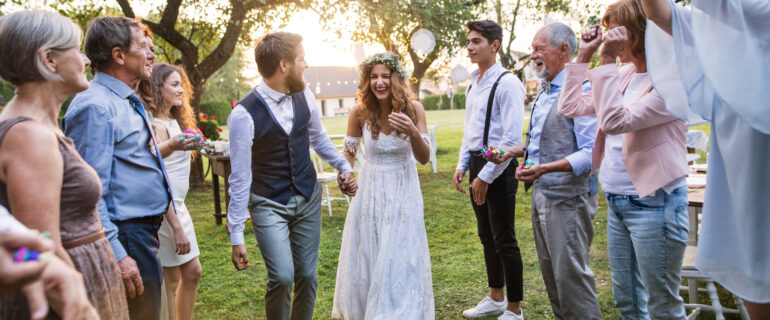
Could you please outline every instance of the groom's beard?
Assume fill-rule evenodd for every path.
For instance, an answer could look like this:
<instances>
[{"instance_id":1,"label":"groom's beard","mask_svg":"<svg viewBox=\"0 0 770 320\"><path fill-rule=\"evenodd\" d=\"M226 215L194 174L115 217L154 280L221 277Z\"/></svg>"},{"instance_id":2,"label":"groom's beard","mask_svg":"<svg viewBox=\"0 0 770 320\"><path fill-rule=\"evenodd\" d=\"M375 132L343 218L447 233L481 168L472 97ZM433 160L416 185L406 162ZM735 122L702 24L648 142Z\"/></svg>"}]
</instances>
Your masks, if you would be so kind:
<instances>
[{"instance_id":1,"label":"groom's beard","mask_svg":"<svg viewBox=\"0 0 770 320\"><path fill-rule=\"evenodd\" d=\"M300 70L296 70L296 72L292 72L287 78L287 84L289 88L290 94L296 93L304 91L306 87L306 83L303 77L303 70L298 68Z\"/></svg>"}]
</instances>

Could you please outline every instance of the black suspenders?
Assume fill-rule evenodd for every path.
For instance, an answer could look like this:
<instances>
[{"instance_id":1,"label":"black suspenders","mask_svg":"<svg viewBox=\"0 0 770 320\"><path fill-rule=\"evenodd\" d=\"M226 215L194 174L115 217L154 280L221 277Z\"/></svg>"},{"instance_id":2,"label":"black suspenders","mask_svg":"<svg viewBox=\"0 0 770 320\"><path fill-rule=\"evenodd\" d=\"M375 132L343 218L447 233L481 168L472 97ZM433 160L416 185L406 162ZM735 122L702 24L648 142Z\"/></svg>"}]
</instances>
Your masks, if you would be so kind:
<instances>
[{"instance_id":1,"label":"black suspenders","mask_svg":"<svg viewBox=\"0 0 770 320\"><path fill-rule=\"evenodd\" d=\"M486 146L488 143L488 139L492 110L494 99L495 92L501 78L507 74L512 73L509 71L505 71L497 78L493 85L489 95L487 106L485 121L483 140L483 146ZM468 93L469 93L474 83L471 83L466 93L466 98Z\"/></svg>"}]
</instances>

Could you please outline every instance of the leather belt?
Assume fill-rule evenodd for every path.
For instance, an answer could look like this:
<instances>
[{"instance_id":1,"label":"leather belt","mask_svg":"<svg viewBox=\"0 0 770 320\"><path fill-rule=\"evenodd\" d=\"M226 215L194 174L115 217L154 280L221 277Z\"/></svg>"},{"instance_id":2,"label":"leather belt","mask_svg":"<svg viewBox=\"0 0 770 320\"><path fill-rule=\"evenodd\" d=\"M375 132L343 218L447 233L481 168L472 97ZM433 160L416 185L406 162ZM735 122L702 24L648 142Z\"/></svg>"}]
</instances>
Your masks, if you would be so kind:
<instances>
[{"instance_id":1,"label":"leather belt","mask_svg":"<svg viewBox=\"0 0 770 320\"><path fill-rule=\"evenodd\" d=\"M95 241L101 239L105 237L105 232L102 228L100 231L78 238L68 241L62 243L62 245L65 249L69 249L84 245Z\"/></svg>"}]
</instances>

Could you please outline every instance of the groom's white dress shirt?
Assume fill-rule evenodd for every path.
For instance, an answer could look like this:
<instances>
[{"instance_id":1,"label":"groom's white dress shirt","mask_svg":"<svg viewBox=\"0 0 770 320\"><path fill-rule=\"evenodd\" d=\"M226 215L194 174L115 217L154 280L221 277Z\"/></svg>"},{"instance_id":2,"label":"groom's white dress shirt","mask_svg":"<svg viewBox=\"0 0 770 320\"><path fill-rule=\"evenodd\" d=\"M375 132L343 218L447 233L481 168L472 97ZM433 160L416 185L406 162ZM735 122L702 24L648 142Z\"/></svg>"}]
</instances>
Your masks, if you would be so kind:
<instances>
[{"instance_id":1,"label":"groom's white dress shirt","mask_svg":"<svg viewBox=\"0 0 770 320\"><path fill-rule=\"evenodd\" d=\"M228 209L227 223L229 228L232 245L239 245L244 243L243 235L244 223L248 216L248 204L250 199L252 176L251 168L252 144L254 137L254 124L252 118L244 106L238 104L233 110L227 121L229 130L231 173L229 178L231 199ZM315 98L310 90L306 88L304 92L310 114L310 123L308 128L310 141L310 145L321 158L343 173L353 172L352 168L328 136L326 130L321 122ZM274 90L262 82L256 88L257 93L262 97L267 104L273 116L286 133L290 135L294 122L294 114L292 97Z\"/></svg>"}]
</instances>

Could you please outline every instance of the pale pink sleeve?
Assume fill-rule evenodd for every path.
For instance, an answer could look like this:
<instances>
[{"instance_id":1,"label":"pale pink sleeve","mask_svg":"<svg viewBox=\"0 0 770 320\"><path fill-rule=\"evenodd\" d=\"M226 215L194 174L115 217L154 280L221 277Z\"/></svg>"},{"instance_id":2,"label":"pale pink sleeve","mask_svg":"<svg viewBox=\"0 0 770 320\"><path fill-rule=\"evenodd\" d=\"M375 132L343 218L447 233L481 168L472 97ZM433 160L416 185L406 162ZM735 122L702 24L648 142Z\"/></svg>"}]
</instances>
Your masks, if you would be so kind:
<instances>
[{"instance_id":1,"label":"pale pink sleeve","mask_svg":"<svg viewBox=\"0 0 770 320\"><path fill-rule=\"evenodd\" d=\"M558 103L558 108L559 114L565 117L570 118L592 115L596 113L594 106L593 89L583 94L583 83L586 77L586 73L589 69L589 64L585 63L567 63L565 66L565 79L563 88Z\"/></svg>"}]
</instances>

